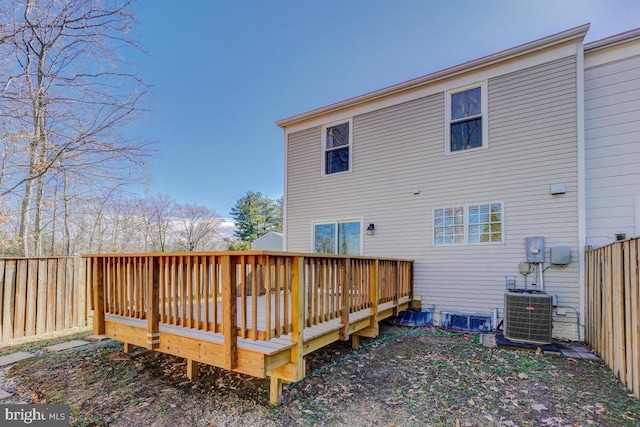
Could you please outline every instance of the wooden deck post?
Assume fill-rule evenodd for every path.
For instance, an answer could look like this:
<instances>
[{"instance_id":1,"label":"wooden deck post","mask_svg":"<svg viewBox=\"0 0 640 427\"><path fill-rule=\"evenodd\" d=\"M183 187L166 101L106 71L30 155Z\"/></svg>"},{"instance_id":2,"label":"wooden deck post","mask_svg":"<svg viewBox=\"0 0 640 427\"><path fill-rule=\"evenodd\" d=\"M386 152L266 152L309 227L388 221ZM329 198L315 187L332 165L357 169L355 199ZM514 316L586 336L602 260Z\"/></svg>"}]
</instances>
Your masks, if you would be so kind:
<instances>
[{"instance_id":1,"label":"wooden deck post","mask_svg":"<svg viewBox=\"0 0 640 427\"><path fill-rule=\"evenodd\" d=\"M291 339L295 344L291 349L290 363L280 367L267 373L270 377L270 405L280 405L282 398L282 380L295 381L301 381L305 376L304 346L305 310L305 258L302 256L297 256L294 260L291 266L291 311L292 315L291 334Z\"/></svg>"},{"instance_id":2,"label":"wooden deck post","mask_svg":"<svg viewBox=\"0 0 640 427\"><path fill-rule=\"evenodd\" d=\"M357 350L360 345L360 337L376 338L379 334L378 312L379 292L379 261L377 258L370 267L369 282L369 287L371 314L369 320L369 326L356 332L352 336L352 349Z\"/></svg>"},{"instance_id":3,"label":"wooden deck post","mask_svg":"<svg viewBox=\"0 0 640 427\"><path fill-rule=\"evenodd\" d=\"M401 262L396 260L396 268L395 266L396 274L396 284L394 296L394 302L393 315L397 317L398 311L398 307L400 298L401 290L402 279L401 268Z\"/></svg>"},{"instance_id":4,"label":"wooden deck post","mask_svg":"<svg viewBox=\"0 0 640 427\"><path fill-rule=\"evenodd\" d=\"M305 300L305 258L301 256L294 260L292 267L291 292L292 306L292 328L291 335L292 339L296 344L291 351L291 361L297 364L296 377L298 381L305 377L304 352L304 334L303 334L306 322L304 306Z\"/></svg>"},{"instance_id":5,"label":"wooden deck post","mask_svg":"<svg viewBox=\"0 0 640 427\"><path fill-rule=\"evenodd\" d=\"M147 293L146 298L147 302L146 307L147 329L147 347L150 349L155 349L159 347L159 273L160 275L159 258L156 256L147 257Z\"/></svg>"},{"instance_id":6,"label":"wooden deck post","mask_svg":"<svg viewBox=\"0 0 640 427\"><path fill-rule=\"evenodd\" d=\"M225 255L221 257L222 279L222 283L223 329L224 341L225 363L225 369L230 370L234 369L237 365L237 314L236 267L232 260L231 255Z\"/></svg>"},{"instance_id":7,"label":"wooden deck post","mask_svg":"<svg viewBox=\"0 0 640 427\"><path fill-rule=\"evenodd\" d=\"M371 307L372 316L371 319L370 326L377 329L378 323L377 315L378 313L379 291L379 266L380 262L378 258L374 262L370 280Z\"/></svg>"},{"instance_id":8,"label":"wooden deck post","mask_svg":"<svg viewBox=\"0 0 640 427\"><path fill-rule=\"evenodd\" d=\"M271 375L270 382L270 399L269 404L275 406L280 405L282 401L282 379Z\"/></svg>"},{"instance_id":9,"label":"wooden deck post","mask_svg":"<svg viewBox=\"0 0 640 427\"><path fill-rule=\"evenodd\" d=\"M198 366L197 361L191 359L187 359L187 376L189 380L192 380L198 376Z\"/></svg>"},{"instance_id":10,"label":"wooden deck post","mask_svg":"<svg viewBox=\"0 0 640 427\"><path fill-rule=\"evenodd\" d=\"M342 272L342 301L343 305L341 315L341 321L343 326L340 332L340 339L344 341L349 340L349 320L350 308L351 276L351 258L344 258L344 266Z\"/></svg>"},{"instance_id":11,"label":"wooden deck post","mask_svg":"<svg viewBox=\"0 0 640 427\"><path fill-rule=\"evenodd\" d=\"M97 335L101 335L105 333L104 293L104 282L103 259L98 257L90 258L92 273L94 308L93 329L93 333Z\"/></svg>"},{"instance_id":12,"label":"wooden deck post","mask_svg":"<svg viewBox=\"0 0 640 427\"><path fill-rule=\"evenodd\" d=\"M360 347L360 335L356 333L355 333L351 335L351 338L352 350L358 350Z\"/></svg>"}]
</instances>

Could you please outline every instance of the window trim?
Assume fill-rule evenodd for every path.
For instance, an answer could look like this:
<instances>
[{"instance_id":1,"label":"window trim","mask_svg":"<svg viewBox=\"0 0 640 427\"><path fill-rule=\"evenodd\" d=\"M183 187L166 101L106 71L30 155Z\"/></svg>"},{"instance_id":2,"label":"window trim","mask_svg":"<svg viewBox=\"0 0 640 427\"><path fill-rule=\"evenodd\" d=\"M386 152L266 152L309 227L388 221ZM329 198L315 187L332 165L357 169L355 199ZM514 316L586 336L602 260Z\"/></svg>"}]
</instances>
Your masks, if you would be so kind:
<instances>
[{"instance_id":1,"label":"window trim","mask_svg":"<svg viewBox=\"0 0 640 427\"><path fill-rule=\"evenodd\" d=\"M488 107L487 80L481 81L445 91L445 155L453 155L467 152L471 152L488 148ZM479 87L481 91L481 114L478 116L469 116L472 117L478 117L481 119L482 127L482 146L461 150L451 151L451 126L452 122L451 117L451 101L452 95L471 89L477 88Z\"/></svg>"},{"instance_id":2,"label":"window trim","mask_svg":"<svg viewBox=\"0 0 640 427\"><path fill-rule=\"evenodd\" d=\"M330 176L339 175L352 172L353 165L352 161L353 153L353 121L352 117L344 119L330 122L322 125L321 132L321 176ZM327 151L334 151L332 150L327 150L326 145L326 129L332 127L345 123L349 123L349 135L347 147L349 151L348 166L347 170L333 173L326 173L326 155Z\"/></svg>"},{"instance_id":3,"label":"window trim","mask_svg":"<svg viewBox=\"0 0 640 427\"><path fill-rule=\"evenodd\" d=\"M363 254L363 238L364 232L363 227L364 221L363 217L357 218L353 217L344 219L321 220L313 221L311 225L311 244L310 253L324 255L326 255L315 252L315 229L317 225L332 224L336 224L335 232L338 233L338 224L342 223L346 223L357 222L361 225L359 226L360 232L358 250L358 254L349 254L360 256ZM340 254L337 252L338 240L336 237L334 245L335 254L325 254L328 255L348 255L346 254Z\"/></svg>"},{"instance_id":4,"label":"window trim","mask_svg":"<svg viewBox=\"0 0 640 427\"><path fill-rule=\"evenodd\" d=\"M492 202L485 202L461 204L453 204L446 206L440 206L432 209L432 225L431 229L432 247L449 247L472 246L497 245L505 244L505 233L506 229L505 212L505 203L501 201L496 201ZM500 205L501 213L501 241L497 242L469 242L469 230L470 226L469 215L469 207L473 206L492 205L495 204ZM462 243L444 243L440 244L436 243L435 234L436 225L435 221L436 217L435 211L439 209L446 209L449 208L463 208L463 231L464 231Z\"/></svg>"}]
</instances>

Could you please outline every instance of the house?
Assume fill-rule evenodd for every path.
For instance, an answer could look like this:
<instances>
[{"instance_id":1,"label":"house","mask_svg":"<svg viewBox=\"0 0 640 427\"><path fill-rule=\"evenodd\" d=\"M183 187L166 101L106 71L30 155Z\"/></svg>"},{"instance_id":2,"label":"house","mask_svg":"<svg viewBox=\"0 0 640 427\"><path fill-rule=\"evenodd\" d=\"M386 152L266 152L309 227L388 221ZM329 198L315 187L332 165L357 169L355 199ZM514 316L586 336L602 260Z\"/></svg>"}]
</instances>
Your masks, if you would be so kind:
<instances>
[{"instance_id":1,"label":"house","mask_svg":"<svg viewBox=\"0 0 640 427\"><path fill-rule=\"evenodd\" d=\"M448 312L503 316L506 284L543 290L556 296L553 309L553 337L579 340L583 335L585 245L601 245L618 238L640 235L640 29L584 45L588 24L427 75L278 121L284 133L285 171L284 210L284 250L299 252L343 253L414 259L414 295L422 298L422 308L434 308L436 321ZM552 264L559 254L571 259Z\"/></svg>"},{"instance_id":2,"label":"house","mask_svg":"<svg viewBox=\"0 0 640 427\"><path fill-rule=\"evenodd\" d=\"M640 30L635 30L585 45L584 79L585 129L585 191L587 244L594 247L603 246L615 240L640 236Z\"/></svg>"},{"instance_id":3,"label":"house","mask_svg":"<svg viewBox=\"0 0 640 427\"><path fill-rule=\"evenodd\" d=\"M251 249L254 250L283 251L283 234L281 233L271 231L254 240L251 244Z\"/></svg>"}]
</instances>

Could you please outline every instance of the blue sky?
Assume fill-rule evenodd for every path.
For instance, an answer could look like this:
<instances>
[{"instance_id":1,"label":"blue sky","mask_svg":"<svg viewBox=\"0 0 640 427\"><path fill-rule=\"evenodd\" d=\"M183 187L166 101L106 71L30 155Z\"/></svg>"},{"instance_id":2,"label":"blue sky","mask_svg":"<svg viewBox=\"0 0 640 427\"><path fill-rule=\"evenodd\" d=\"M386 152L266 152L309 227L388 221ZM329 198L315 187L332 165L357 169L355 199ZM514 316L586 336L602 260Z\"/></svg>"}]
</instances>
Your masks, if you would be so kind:
<instances>
[{"instance_id":1,"label":"blue sky","mask_svg":"<svg viewBox=\"0 0 640 427\"><path fill-rule=\"evenodd\" d=\"M640 27L640 1L634 0L437 1L421 0L290 1L268 0L211 1L199 0L141 0L136 10L140 24L133 36L148 53L127 54L127 59L136 65L138 75L153 88L152 112L130 129L131 137L155 141L157 154L149 163L152 180L149 192L168 194L181 203L195 203L208 206L227 216L235 201L251 189L275 198L283 194L283 133L274 121L404 81L587 23L592 25L585 41L592 41Z\"/></svg>"}]
</instances>

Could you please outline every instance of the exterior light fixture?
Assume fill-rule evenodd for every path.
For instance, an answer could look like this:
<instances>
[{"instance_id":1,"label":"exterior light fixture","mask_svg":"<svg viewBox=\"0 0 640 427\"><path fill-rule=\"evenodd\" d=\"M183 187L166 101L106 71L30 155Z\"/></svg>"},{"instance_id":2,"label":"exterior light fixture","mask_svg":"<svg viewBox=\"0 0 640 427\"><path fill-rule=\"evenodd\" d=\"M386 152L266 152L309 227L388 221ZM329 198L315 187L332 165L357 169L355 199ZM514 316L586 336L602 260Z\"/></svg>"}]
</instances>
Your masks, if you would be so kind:
<instances>
[{"instance_id":1,"label":"exterior light fixture","mask_svg":"<svg viewBox=\"0 0 640 427\"><path fill-rule=\"evenodd\" d=\"M374 234L375 226L373 223L370 223L367 228L366 231L366 235L371 236L375 235Z\"/></svg>"}]
</instances>

